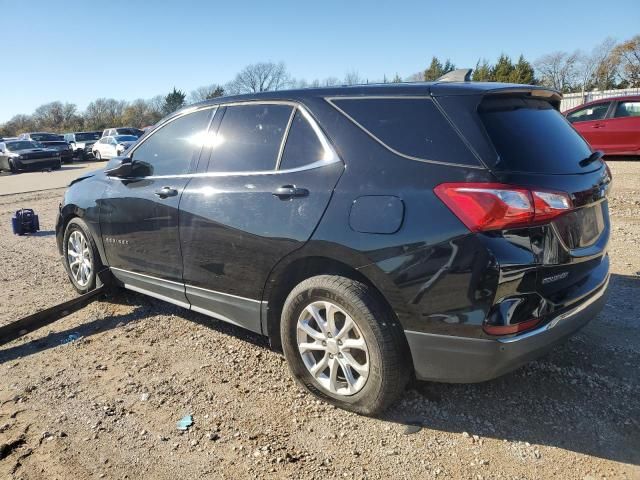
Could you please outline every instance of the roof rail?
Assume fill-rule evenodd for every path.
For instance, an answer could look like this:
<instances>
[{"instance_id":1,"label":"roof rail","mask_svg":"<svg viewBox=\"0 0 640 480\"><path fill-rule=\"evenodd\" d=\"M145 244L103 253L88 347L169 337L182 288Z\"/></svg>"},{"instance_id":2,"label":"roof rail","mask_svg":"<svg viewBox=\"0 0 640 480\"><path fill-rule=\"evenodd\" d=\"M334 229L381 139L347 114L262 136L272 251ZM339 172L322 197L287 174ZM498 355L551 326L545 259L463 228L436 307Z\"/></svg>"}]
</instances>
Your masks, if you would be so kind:
<instances>
[{"instance_id":1,"label":"roof rail","mask_svg":"<svg viewBox=\"0 0 640 480\"><path fill-rule=\"evenodd\" d=\"M472 69L467 68L463 69L459 69L453 70L443 75L436 80L438 82L466 82L471 81L471 75Z\"/></svg>"}]
</instances>

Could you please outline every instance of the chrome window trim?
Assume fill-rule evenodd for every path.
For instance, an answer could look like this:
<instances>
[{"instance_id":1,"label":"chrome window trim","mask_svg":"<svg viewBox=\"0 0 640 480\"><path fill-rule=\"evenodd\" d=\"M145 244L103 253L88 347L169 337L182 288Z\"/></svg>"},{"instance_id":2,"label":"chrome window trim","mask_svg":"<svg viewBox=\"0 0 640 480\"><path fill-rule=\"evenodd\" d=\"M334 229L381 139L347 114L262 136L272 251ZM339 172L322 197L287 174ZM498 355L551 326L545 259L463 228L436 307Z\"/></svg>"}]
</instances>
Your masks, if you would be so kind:
<instances>
[{"instance_id":1,"label":"chrome window trim","mask_svg":"<svg viewBox=\"0 0 640 480\"><path fill-rule=\"evenodd\" d=\"M279 149L274 170L279 170L286 143L288 139L289 132L293 121L293 119L297 110L297 106L292 109L292 110L283 135Z\"/></svg>"},{"instance_id":2,"label":"chrome window trim","mask_svg":"<svg viewBox=\"0 0 640 480\"><path fill-rule=\"evenodd\" d=\"M433 102L438 111L442 113L440 107L431 96L425 95L364 95L360 96L333 96L324 98L331 106L337 110L370 137L386 149L395 154L404 158L425 163L482 170L487 168L481 165L470 165L452 162L448 162L417 157L402 153L388 145L376 136L346 112L333 102L337 100L365 100L388 99L399 99L403 100L412 99L425 99ZM468 144L455 128L451 124L448 117L444 116L445 121L451 126L455 134L459 136L466 147L469 148ZM476 157L472 149L470 151L471 155Z\"/></svg>"},{"instance_id":3,"label":"chrome window trim","mask_svg":"<svg viewBox=\"0 0 640 480\"><path fill-rule=\"evenodd\" d=\"M180 286L182 286L213 293L238 299L261 304L266 304L269 302L249 298L227 293L199 287L182 282L178 282L165 279L146 274L135 272L120 268L114 267L108 267L113 270L129 274L133 276L138 276L147 278ZM173 299L167 300L173 302Z\"/></svg>"},{"instance_id":4,"label":"chrome window trim","mask_svg":"<svg viewBox=\"0 0 640 480\"><path fill-rule=\"evenodd\" d=\"M135 146L129 154L131 158L137 149L150 138L167 125L177 119L200 110L211 109L216 109L209 123L209 129L217 113L221 107L259 104L288 105L293 107L293 114L299 110L309 123L329 157L303 166L289 169L279 169L280 157L278 163L273 170L258 171L212 172L192 173L157 176L133 177L127 179L135 178L136 180L151 179L180 178L217 177L259 175L267 175L285 173L292 173L314 169L335 163L342 162L340 158L319 125L303 105L293 101L281 100L255 100L251 101L239 101L191 108L157 127L154 131L139 144ZM282 151L283 154L289 132L288 128L283 136ZM292 121L293 115L289 120Z\"/></svg>"}]
</instances>

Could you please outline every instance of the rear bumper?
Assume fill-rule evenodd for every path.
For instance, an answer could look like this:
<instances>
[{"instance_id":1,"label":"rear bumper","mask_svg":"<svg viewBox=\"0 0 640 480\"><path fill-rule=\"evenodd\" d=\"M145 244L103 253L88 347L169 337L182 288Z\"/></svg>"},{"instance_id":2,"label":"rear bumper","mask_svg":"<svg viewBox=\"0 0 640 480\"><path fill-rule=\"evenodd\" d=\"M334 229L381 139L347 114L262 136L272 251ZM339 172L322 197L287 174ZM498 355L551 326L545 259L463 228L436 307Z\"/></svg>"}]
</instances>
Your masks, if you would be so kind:
<instances>
[{"instance_id":1,"label":"rear bumper","mask_svg":"<svg viewBox=\"0 0 640 480\"><path fill-rule=\"evenodd\" d=\"M412 355L416 377L420 380L427 380L456 383L472 383L490 380L515 369L547 352L583 327L600 312L605 303L609 277L607 276L605 282L589 296L568 310L560 313L543 326L514 337L495 339L486 339L470 338L405 331Z\"/></svg>"}]
</instances>

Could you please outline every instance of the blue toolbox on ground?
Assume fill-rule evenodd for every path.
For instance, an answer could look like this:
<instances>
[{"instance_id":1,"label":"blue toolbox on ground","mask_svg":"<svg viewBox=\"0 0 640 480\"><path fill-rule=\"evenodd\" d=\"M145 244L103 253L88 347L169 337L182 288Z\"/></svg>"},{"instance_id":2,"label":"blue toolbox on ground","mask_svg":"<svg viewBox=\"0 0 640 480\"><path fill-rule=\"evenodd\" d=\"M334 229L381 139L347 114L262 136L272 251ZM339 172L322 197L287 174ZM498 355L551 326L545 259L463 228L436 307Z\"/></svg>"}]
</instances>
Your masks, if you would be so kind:
<instances>
[{"instance_id":1,"label":"blue toolbox on ground","mask_svg":"<svg viewBox=\"0 0 640 480\"><path fill-rule=\"evenodd\" d=\"M36 233L39 229L39 220L38 215L36 215L33 209L25 209L16 210L15 214L12 218L12 225L14 234L21 235L29 233Z\"/></svg>"}]
</instances>

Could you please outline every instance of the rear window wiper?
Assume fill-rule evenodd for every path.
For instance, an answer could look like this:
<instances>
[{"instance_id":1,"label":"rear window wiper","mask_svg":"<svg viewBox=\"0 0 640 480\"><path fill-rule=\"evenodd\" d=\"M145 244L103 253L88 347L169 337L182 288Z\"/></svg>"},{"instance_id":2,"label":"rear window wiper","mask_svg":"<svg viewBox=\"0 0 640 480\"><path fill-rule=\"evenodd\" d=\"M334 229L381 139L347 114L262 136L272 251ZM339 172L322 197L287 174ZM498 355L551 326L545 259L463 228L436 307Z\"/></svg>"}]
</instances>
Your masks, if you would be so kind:
<instances>
[{"instance_id":1,"label":"rear window wiper","mask_svg":"<svg viewBox=\"0 0 640 480\"><path fill-rule=\"evenodd\" d=\"M601 159L604 155L604 152L597 150L599 151L594 151L590 156L580 161L579 164L580 167L585 167L590 164Z\"/></svg>"}]
</instances>

